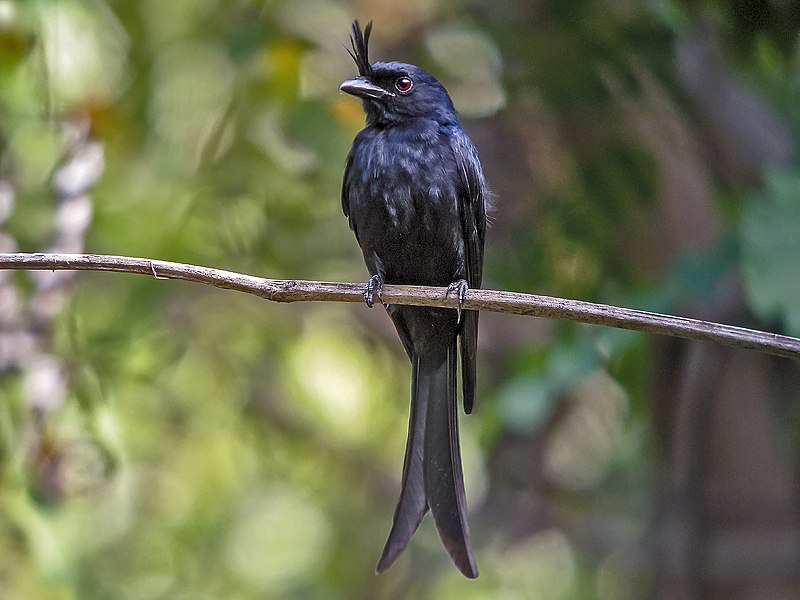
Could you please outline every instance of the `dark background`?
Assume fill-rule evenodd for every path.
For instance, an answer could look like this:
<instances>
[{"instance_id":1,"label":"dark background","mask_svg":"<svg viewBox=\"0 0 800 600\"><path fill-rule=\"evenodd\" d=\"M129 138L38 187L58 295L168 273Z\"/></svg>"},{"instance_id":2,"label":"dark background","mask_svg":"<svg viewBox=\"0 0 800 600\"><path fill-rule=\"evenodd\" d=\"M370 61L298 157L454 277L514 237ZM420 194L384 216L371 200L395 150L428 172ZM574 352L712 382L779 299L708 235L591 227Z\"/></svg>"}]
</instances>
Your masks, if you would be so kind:
<instances>
[{"instance_id":1,"label":"dark background","mask_svg":"<svg viewBox=\"0 0 800 600\"><path fill-rule=\"evenodd\" d=\"M516 598L617 600L627 598L780 600L800 597L800 369L797 362L727 347L492 313L481 317L478 410L461 421L471 523L481 577L470 583L454 571L427 519L401 560L381 578L373 574L397 498L406 430L410 368L383 310L343 304L276 305L231 292L131 275L0 272L0 597L9 599ZM585 299L800 335L800 9L790 1L569 0L496 2L191 0L0 0L0 247L4 250L110 253L189 262L277 278L363 281L367 274L340 205L339 190L345 155L364 118L358 101L337 93L337 84L356 71L344 49L351 19L375 20L371 57L415 62L438 76L448 88L479 151L497 203L487 237L486 287Z\"/></svg>"}]
</instances>

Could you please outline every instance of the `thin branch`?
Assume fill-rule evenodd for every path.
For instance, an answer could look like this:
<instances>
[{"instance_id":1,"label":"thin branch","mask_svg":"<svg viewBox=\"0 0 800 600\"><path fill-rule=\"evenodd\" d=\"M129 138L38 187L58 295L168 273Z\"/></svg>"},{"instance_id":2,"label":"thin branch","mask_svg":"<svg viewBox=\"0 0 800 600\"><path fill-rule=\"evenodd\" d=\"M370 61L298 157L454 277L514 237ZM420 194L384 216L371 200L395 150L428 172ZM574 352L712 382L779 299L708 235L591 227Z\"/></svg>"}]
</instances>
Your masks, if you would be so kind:
<instances>
[{"instance_id":1,"label":"thin branch","mask_svg":"<svg viewBox=\"0 0 800 600\"><path fill-rule=\"evenodd\" d=\"M463 308L470 309L551 318L634 330L688 339L705 340L791 358L800 358L800 339L761 331L692 319L561 298L503 291L476 289L468 292ZM318 301L363 302L364 284L292 280L274 280L200 266L157 260L119 256L86 254L0 253L0 269L25 270L76 270L111 271L142 274L159 279L179 279L247 293L277 302ZM385 303L457 308L457 297L446 295L446 288L415 286L385 285L382 296Z\"/></svg>"}]
</instances>

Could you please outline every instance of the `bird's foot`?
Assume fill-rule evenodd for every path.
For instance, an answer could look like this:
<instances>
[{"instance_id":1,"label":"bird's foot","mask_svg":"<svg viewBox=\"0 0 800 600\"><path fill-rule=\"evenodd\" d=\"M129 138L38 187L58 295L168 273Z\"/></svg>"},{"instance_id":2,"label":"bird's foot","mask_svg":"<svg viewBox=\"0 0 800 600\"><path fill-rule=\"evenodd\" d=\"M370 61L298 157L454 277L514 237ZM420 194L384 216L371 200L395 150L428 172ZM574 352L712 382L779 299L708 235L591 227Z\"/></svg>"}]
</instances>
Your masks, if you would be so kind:
<instances>
[{"instance_id":1,"label":"bird's foot","mask_svg":"<svg viewBox=\"0 0 800 600\"><path fill-rule=\"evenodd\" d=\"M377 274L372 276L365 286L364 297L366 303L369 308L372 308L374 304L374 296L377 295L379 301L383 304L382 296L383 278Z\"/></svg>"},{"instance_id":2,"label":"bird's foot","mask_svg":"<svg viewBox=\"0 0 800 600\"><path fill-rule=\"evenodd\" d=\"M458 300L457 314L458 322L461 322L462 307L465 301L467 292L469 288L467 281L464 279L460 279L449 284L446 293L446 297L448 297L452 294L457 294Z\"/></svg>"}]
</instances>

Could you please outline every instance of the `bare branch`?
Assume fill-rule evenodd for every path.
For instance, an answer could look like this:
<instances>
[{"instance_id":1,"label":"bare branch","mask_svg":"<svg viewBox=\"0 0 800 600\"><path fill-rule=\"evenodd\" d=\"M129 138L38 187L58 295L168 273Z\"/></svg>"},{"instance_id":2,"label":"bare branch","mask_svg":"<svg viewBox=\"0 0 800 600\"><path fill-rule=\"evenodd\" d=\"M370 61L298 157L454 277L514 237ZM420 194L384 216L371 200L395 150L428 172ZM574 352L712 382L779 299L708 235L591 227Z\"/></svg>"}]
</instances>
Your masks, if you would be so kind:
<instances>
[{"instance_id":1,"label":"bare branch","mask_svg":"<svg viewBox=\"0 0 800 600\"><path fill-rule=\"evenodd\" d=\"M468 291L464 309L499 312L574 321L653 333L688 339L705 340L791 358L800 358L800 339L771 333L704 321L555 297L482 289ZM111 271L142 274L160 279L179 279L247 293L277 302L318 301L363 302L364 284L292 280L274 280L200 266L157 260L119 256L86 254L0 253L0 269L25 270L76 270ZM447 288L412 286L385 285L382 296L385 303L457 308L457 298L446 296Z\"/></svg>"}]
</instances>

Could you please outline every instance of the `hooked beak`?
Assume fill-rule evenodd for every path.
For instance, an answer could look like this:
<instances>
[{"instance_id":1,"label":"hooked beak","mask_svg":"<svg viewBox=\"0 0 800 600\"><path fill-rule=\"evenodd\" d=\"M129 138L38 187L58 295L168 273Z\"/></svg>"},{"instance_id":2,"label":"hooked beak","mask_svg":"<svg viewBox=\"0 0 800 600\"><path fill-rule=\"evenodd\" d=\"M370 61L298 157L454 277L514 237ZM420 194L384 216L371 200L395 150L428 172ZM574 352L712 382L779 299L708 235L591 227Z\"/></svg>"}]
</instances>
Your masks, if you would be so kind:
<instances>
[{"instance_id":1,"label":"hooked beak","mask_svg":"<svg viewBox=\"0 0 800 600\"><path fill-rule=\"evenodd\" d=\"M394 94L372 83L362 76L357 78L346 80L340 84L339 89L340 91L362 98L373 98L378 99L387 96L393 96Z\"/></svg>"}]
</instances>

